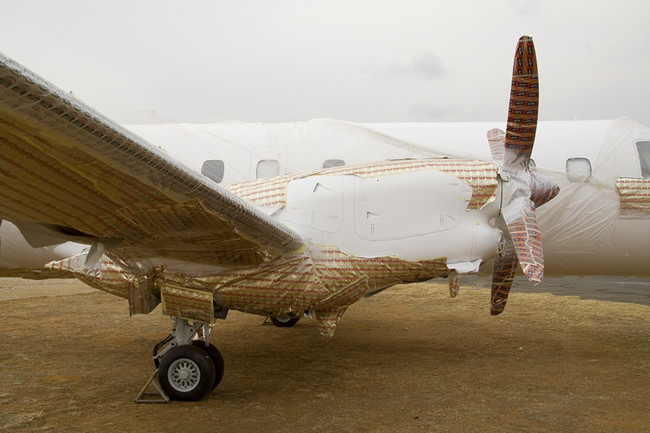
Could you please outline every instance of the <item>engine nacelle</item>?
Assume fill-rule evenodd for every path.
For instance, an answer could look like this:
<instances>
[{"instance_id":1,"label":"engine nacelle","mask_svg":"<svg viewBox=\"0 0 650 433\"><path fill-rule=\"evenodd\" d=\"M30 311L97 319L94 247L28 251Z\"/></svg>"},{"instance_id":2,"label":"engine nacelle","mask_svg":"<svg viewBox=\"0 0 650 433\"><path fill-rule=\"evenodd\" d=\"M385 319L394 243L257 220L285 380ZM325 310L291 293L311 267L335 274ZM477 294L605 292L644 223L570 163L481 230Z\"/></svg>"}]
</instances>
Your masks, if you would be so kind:
<instances>
[{"instance_id":1,"label":"engine nacelle","mask_svg":"<svg viewBox=\"0 0 650 433\"><path fill-rule=\"evenodd\" d=\"M340 251L359 257L377 257L392 256L411 261L415 261L446 257L448 266L463 272L476 270L481 261L496 256L503 237L502 232L489 224L498 212L498 205L489 205L480 210L468 208L473 188L458 177L436 170L422 170L410 172L369 177L350 175L317 175L294 180L287 186L285 208L276 217L315 243L336 246Z\"/></svg>"}]
</instances>

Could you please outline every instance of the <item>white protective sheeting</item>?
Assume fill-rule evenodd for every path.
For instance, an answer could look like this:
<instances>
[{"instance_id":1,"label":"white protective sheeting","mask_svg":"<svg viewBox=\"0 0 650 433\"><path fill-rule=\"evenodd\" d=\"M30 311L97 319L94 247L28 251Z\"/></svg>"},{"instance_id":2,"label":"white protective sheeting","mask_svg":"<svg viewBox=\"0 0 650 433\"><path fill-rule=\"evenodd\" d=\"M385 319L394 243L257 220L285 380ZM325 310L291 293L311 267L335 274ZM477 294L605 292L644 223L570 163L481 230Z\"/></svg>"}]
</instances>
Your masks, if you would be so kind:
<instances>
[{"instance_id":1,"label":"white protective sheeting","mask_svg":"<svg viewBox=\"0 0 650 433\"><path fill-rule=\"evenodd\" d=\"M638 220L648 218L648 212L636 212L630 215L621 215L620 198L616 188L616 178L622 176L640 178L641 172L636 147L637 141L650 140L650 130L631 118L612 120L539 122L532 158L541 174L561 187L559 195L537 211L547 262L547 274L624 274L635 275L650 272L640 258L648 254L649 239L642 241L637 237L629 236L630 231L649 231L645 224L640 226ZM224 184L254 178L256 161L273 157L280 162L281 174L298 171L319 169L326 159L342 159L347 164L398 158L447 157L472 157L491 161L486 132L493 128L505 128L505 122L459 123L404 123L358 124L330 119L318 119L297 123L266 124L231 122L202 125L159 125L133 126L136 131L198 169L204 160L213 158L226 160ZM570 182L566 174L566 161L570 158L586 158L592 166L592 174L587 182ZM183 143L199 143L197 150L186 150L194 146L180 147L168 137L175 137ZM625 265L618 269L615 260Z\"/></svg>"}]
</instances>

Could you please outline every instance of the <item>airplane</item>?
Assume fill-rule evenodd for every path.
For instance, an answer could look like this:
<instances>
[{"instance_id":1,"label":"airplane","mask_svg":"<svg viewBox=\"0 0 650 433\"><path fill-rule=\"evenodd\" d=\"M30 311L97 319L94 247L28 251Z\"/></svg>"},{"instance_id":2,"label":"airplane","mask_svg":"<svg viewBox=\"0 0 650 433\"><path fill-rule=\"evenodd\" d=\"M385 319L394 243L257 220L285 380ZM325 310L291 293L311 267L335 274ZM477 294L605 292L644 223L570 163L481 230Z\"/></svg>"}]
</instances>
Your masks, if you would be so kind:
<instances>
[{"instance_id":1,"label":"airplane","mask_svg":"<svg viewBox=\"0 0 650 433\"><path fill-rule=\"evenodd\" d=\"M96 288L128 299L130 314L147 314L161 304L163 313L174 319L172 333L154 348L155 377L166 395L175 400L198 400L217 386L224 374L223 358L209 339L212 325L231 309L271 317L278 326L290 326L304 316L316 317L321 334L331 336L344 311L357 300L396 284L448 277L452 296L459 289L460 275L479 273L493 266L491 313L498 314L503 310L517 265L532 281L540 281L545 268L537 213L542 229L555 227L535 210L548 201L552 206L559 189L549 174L566 183L558 173L535 168L531 156L536 131L538 96L537 69L531 37L522 37L517 45L508 120L505 132L480 124L483 145L491 144L492 156L476 158L463 143L449 151L430 145L436 141L407 125L361 125L331 120L279 125L161 125L123 128L7 57L0 55L0 196L0 275L34 278L75 277ZM582 159L568 191L603 188L596 168L587 176ZM636 204L638 172L630 172L618 194ZM631 204L630 213L648 211ZM573 219L575 207L564 207ZM561 241L570 228L555 235ZM617 201L614 224L620 220Z\"/></svg>"}]
</instances>

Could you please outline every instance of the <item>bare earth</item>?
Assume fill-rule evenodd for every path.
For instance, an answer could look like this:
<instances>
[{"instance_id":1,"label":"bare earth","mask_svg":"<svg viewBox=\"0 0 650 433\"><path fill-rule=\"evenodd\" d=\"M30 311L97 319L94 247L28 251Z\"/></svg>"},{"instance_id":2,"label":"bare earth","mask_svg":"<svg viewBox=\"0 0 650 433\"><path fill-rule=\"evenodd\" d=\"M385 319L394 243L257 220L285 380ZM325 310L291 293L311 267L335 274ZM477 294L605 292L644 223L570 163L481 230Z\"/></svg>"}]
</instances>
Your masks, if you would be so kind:
<instances>
[{"instance_id":1,"label":"bare earth","mask_svg":"<svg viewBox=\"0 0 650 433\"><path fill-rule=\"evenodd\" d=\"M0 302L0 432L356 432L650 432L650 306L589 300L545 294L513 293L504 315L490 318L487 305L488 290L463 289L458 298L451 299L444 285L402 285L351 306L331 340L318 335L315 322L306 319L290 330L264 326L260 317L231 312L227 320L218 323L212 338L225 357L226 373L222 384L205 399L196 403L136 404L132 401L153 371L151 348L170 331L171 321L157 310L152 315L128 317L126 301L100 292L55 297L7 300Z\"/></svg>"}]
</instances>

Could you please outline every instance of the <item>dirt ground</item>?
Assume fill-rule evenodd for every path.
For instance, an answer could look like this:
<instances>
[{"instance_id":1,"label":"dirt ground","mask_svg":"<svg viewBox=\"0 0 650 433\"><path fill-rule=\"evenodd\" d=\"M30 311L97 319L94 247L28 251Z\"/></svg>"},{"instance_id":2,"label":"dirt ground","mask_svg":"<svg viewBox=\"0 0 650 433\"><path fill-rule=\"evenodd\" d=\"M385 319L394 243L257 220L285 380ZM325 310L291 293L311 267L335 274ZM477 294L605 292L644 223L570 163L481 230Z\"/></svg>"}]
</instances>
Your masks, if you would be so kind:
<instances>
[{"instance_id":1,"label":"dirt ground","mask_svg":"<svg viewBox=\"0 0 650 433\"><path fill-rule=\"evenodd\" d=\"M0 304L0 432L361 432L650 432L650 307L542 294L513 293L503 316L489 317L486 290L463 289L457 298L451 299L444 285L402 285L351 306L331 340L318 335L315 321L303 320L290 330L263 325L260 317L231 312L227 320L218 323L212 338L225 357L226 371L222 384L200 403L134 404L134 398L153 371L151 348L170 331L171 320L157 311L150 315L129 317L126 301L100 292L57 297L10 300Z\"/></svg>"}]
</instances>

